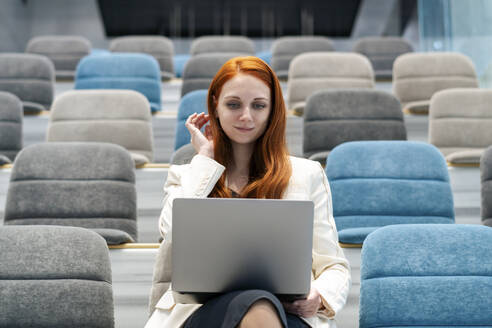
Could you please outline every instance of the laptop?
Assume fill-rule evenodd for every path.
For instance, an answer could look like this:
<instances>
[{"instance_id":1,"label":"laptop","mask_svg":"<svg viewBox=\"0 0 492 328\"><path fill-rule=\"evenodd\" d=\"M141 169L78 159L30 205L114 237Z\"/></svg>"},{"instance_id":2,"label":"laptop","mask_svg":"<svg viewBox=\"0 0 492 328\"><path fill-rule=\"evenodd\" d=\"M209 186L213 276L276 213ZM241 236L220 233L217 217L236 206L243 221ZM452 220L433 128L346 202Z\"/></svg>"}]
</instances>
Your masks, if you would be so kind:
<instances>
[{"instance_id":1,"label":"laptop","mask_svg":"<svg viewBox=\"0 0 492 328\"><path fill-rule=\"evenodd\" d=\"M175 299L182 303L202 303L211 298L230 291L252 289L261 289L269 291L283 300L290 301L306 297L310 290L312 263L312 246L314 205L312 201L252 199L194 198L176 198L173 203L172 240L172 287Z\"/></svg>"}]
</instances>

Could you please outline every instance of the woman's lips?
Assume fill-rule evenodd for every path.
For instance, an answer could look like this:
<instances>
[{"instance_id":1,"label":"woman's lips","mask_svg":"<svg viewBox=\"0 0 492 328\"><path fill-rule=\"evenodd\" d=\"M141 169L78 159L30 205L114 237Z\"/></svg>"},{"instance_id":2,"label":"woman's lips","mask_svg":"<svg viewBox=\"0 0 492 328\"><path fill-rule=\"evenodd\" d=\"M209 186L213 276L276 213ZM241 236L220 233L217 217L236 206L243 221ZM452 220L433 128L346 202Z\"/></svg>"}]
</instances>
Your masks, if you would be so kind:
<instances>
[{"instance_id":1,"label":"woman's lips","mask_svg":"<svg viewBox=\"0 0 492 328\"><path fill-rule=\"evenodd\" d=\"M237 129L242 132L249 132L253 130L255 128L248 128L238 127L234 127Z\"/></svg>"}]
</instances>

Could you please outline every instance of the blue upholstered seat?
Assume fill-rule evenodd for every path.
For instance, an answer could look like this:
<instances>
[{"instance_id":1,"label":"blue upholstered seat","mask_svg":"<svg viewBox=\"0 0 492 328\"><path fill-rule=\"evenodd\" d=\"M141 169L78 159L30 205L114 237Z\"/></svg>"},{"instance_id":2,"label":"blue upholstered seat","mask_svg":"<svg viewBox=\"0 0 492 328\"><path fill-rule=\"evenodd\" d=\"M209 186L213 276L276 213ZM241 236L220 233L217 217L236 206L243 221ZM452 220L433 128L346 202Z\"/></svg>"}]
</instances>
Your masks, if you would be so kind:
<instances>
[{"instance_id":1,"label":"blue upholstered seat","mask_svg":"<svg viewBox=\"0 0 492 328\"><path fill-rule=\"evenodd\" d=\"M191 55L187 54L177 54L179 55L174 55L173 59L174 63L174 68L176 77L181 78L183 74L184 68L187 62L191 57Z\"/></svg>"},{"instance_id":2,"label":"blue upholstered seat","mask_svg":"<svg viewBox=\"0 0 492 328\"><path fill-rule=\"evenodd\" d=\"M359 321L359 328L389 327L492 327L492 254L489 249L492 242L492 228L478 225L445 225L429 224L427 225L396 225L384 227L370 234L364 243L361 259L361 279Z\"/></svg>"},{"instance_id":3,"label":"blue upholstered seat","mask_svg":"<svg viewBox=\"0 0 492 328\"><path fill-rule=\"evenodd\" d=\"M348 244L362 244L369 233L382 226L397 224L420 223L454 223L454 213L453 200L446 163L443 157L437 148L427 143L403 141L361 141L344 143L334 148L327 159L326 171L330 184L332 195L334 216L338 230L340 242Z\"/></svg>"},{"instance_id":4,"label":"blue upholstered seat","mask_svg":"<svg viewBox=\"0 0 492 328\"><path fill-rule=\"evenodd\" d=\"M182 146L190 142L190 136L189 132L185 126L185 122L190 115L196 112L197 113L208 112L207 107L207 90L196 90L186 94L181 100L178 110L177 119L176 131L175 136L175 143L174 150L178 149Z\"/></svg>"},{"instance_id":5,"label":"blue upholstered seat","mask_svg":"<svg viewBox=\"0 0 492 328\"><path fill-rule=\"evenodd\" d=\"M113 53L106 55L93 55L84 57L80 62L77 68L75 83L75 89L128 89L138 91L147 97L151 106L152 111L161 111L161 81L159 63L151 56L146 54L128 53Z\"/></svg>"}]
</instances>

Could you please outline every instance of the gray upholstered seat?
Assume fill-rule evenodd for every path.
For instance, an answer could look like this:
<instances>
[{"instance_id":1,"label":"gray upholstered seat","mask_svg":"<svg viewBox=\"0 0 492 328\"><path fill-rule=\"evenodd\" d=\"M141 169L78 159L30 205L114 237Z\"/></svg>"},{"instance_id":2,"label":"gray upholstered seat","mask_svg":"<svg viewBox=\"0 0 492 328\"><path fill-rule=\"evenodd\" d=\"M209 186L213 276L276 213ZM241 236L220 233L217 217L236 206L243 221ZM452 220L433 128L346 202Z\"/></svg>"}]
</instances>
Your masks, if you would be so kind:
<instances>
[{"instance_id":1,"label":"gray upholstered seat","mask_svg":"<svg viewBox=\"0 0 492 328\"><path fill-rule=\"evenodd\" d=\"M4 219L5 225L52 225L75 226L88 228L101 234L109 244L118 244L135 241L137 237L136 212L136 197L135 178L133 162L128 152L120 146L106 143L53 143L35 144L24 148L18 155L10 176Z\"/></svg>"},{"instance_id":2,"label":"gray upholstered seat","mask_svg":"<svg viewBox=\"0 0 492 328\"><path fill-rule=\"evenodd\" d=\"M318 91L309 97L304 114L303 145L304 156L324 163L330 151L338 145L350 141L377 140L406 140L406 130L399 102L392 94L378 90L351 89L335 89Z\"/></svg>"},{"instance_id":3,"label":"gray upholstered seat","mask_svg":"<svg viewBox=\"0 0 492 328\"><path fill-rule=\"evenodd\" d=\"M335 88L370 88L374 87L374 74L370 63L368 59L360 54L350 53L320 52L313 52L299 55L294 58L290 64L289 73L287 97L288 108L295 111L296 114L302 115L307 98L316 91L321 90Z\"/></svg>"},{"instance_id":4,"label":"gray upholstered seat","mask_svg":"<svg viewBox=\"0 0 492 328\"><path fill-rule=\"evenodd\" d=\"M208 89L212 79L225 62L234 57L240 56L244 56L244 54L238 53L208 53L204 54L201 54L191 57L186 64L183 74L183 81L181 91L181 97L191 91L202 89Z\"/></svg>"},{"instance_id":5,"label":"gray upholstered seat","mask_svg":"<svg viewBox=\"0 0 492 328\"><path fill-rule=\"evenodd\" d=\"M0 303L0 326L13 328L30 327L83 327L106 328L114 327L114 313L111 269L108 249L103 239L94 232L80 228L52 226L9 226L0 228L0 288L1 292Z\"/></svg>"},{"instance_id":6,"label":"gray upholstered seat","mask_svg":"<svg viewBox=\"0 0 492 328\"><path fill-rule=\"evenodd\" d=\"M45 56L33 54L13 53L0 53L0 91L4 91L13 93L22 101L24 112L39 112L43 110L49 110L54 97L54 67L52 62Z\"/></svg>"},{"instance_id":7,"label":"gray upholstered seat","mask_svg":"<svg viewBox=\"0 0 492 328\"><path fill-rule=\"evenodd\" d=\"M487 226L492 227L492 146L490 146L483 152L480 163L481 177L481 216L483 224Z\"/></svg>"},{"instance_id":8,"label":"gray upholstered seat","mask_svg":"<svg viewBox=\"0 0 492 328\"><path fill-rule=\"evenodd\" d=\"M148 100L141 94L132 90L72 90L64 93L56 99L53 104L47 134L47 141L73 141L106 142L121 145L129 151L137 166L153 161L153 138L150 106Z\"/></svg>"},{"instance_id":9,"label":"gray upholstered seat","mask_svg":"<svg viewBox=\"0 0 492 328\"><path fill-rule=\"evenodd\" d=\"M419 113L424 114L428 113L428 109L431 97L436 92L444 89L453 88L473 88L478 87L478 82L474 66L471 60L463 54L456 53L435 52L437 53L410 53L399 56L395 61L393 67L393 92L400 101L404 111L412 113Z\"/></svg>"},{"instance_id":10,"label":"gray upholstered seat","mask_svg":"<svg viewBox=\"0 0 492 328\"><path fill-rule=\"evenodd\" d=\"M162 36L156 35L154 36L129 36L119 37L112 40L109 47L112 52L124 52L145 53L153 56L159 63L162 79L167 80L171 79L175 76L174 71L173 57L174 55L174 47L172 42L169 38Z\"/></svg>"},{"instance_id":11,"label":"gray upholstered seat","mask_svg":"<svg viewBox=\"0 0 492 328\"><path fill-rule=\"evenodd\" d=\"M46 56L53 62L57 79L58 78L74 78L77 65L80 59L90 54L91 50L91 45L90 41L83 37L79 36L61 36L50 35L46 36L40 36L32 38L27 45L26 49L26 53L32 53Z\"/></svg>"},{"instance_id":12,"label":"gray upholstered seat","mask_svg":"<svg viewBox=\"0 0 492 328\"><path fill-rule=\"evenodd\" d=\"M149 314L151 315L155 308L155 306L159 300L169 287L171 282L172 268L171 252L172 248L172 244L167 242L162 242L159 249L154 266L153 275L152 287L149 302Z\"/></svg>"},{"instance_id":13,"label":"gray upholstered seat","mask_svg":"<svg viewBox=\"0 0 492 328\"><path fill-rule=\"evenodd\" d=\"M399 37L366 37L360 39L354 44L353 51L365 55L370 60L374 70L376 79L392 79L392 74L393 62L399 55L414 51L410 43L404 39Z\"/></svg>"},{"instance_id":14,"label":"gray upholstered seat","mask_svg":"<svg viewBox=\"0 0 492 328\"><path fill-rule=\"evenodd\" d=\"M174 152L171 158L170 163L170 164L175 165L179 165L186 164L190 163L193 157L197 154L192 144L186 144L181 147Z\"/></svg>"},{"instance_id":15,"label":"gray upholstered seat","mask_svg":"<svg viewBox=\"0 0 492 328\"><path fill-rule=\"evenodd\" d=\"M289 36L285 37L281 37L275 40L272 45L272 54L271 65L279 79L287 79L288 75L289 67L291 60L297 55L308 52L318 52L335 51L334 45L330 39L322 36Z\"/></svg>"},{"instance_id":16,"label":"gray upholstered seat","mask_svg":"<svg viewBox=\"0 0 492 328\"><path fill-rule=\"evenodd\" d=\"M193 56L206 53L236 53L246 55L254 55L255 51L254 45L253 41L246 37L242 36L203 36L195 39L192 43L190 49L190 54Z\"/></svg>"},{"instance_id":17,"label":"gray upholstered seat","mask_svg":"<svg viewBox=\"0 0 492 328\"><path fill-rule=\"evenodd\" d=\"M0 164L6 164L1 162L8 162L13 161L15 157L22 147L22 120L23 116L22 103L14 94L0 91L0 155L7 157L2 160L0 158Z\"/></svg>"},{"instance_id":18,"label":"gray upholstered seat","mask_svg":"<svg viewBox=\"0 0 492 328\"><path fill-rule=\"evenodd\" d=\"M450 89L439 91L432 96L429 109L429 142L435 145L443 154L448 162L452 164L457 164L470 163L479 164L482 153L489 145L492 145L492 109L490 105L492 102L492 90L488 89L479 89L466 88L462 89Z\"/></svg>"}]
</instances>

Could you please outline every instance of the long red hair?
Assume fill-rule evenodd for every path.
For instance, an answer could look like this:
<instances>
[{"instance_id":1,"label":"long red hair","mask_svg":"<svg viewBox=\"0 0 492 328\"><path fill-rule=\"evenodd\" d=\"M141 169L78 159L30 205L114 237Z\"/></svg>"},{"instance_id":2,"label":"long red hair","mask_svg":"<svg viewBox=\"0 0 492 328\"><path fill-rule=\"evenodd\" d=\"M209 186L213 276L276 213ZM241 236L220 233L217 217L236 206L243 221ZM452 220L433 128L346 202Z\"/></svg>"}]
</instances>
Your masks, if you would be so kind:
<instances>
[{"instance_id":1,"label":"long red hair","mask_svg":"<svg viewBox=\"0 0 492 328\"><path fill-rule=\"evenodd\" d=\"M238 196L242 198L257 198L280 199L287 187L292 171L287 148L285 135L286 125L286 110L279 81L271 68L263 61L256 57L249 56L245 57L236 57L227 61L216 74L209 88L208 95L208 110L214 145L214 159L226 167L226 171L219 179L209 197L228 198L232 196L230 191L226 186L226 178L227 170L233 158L232 154L233 150L230 140L221 127L216 114L217 102L224 84L238 74L247 74L262 80L271 90L271 111L265 131L256 141L249 167L249 181Z\"/></svg>"}]
</instances>

